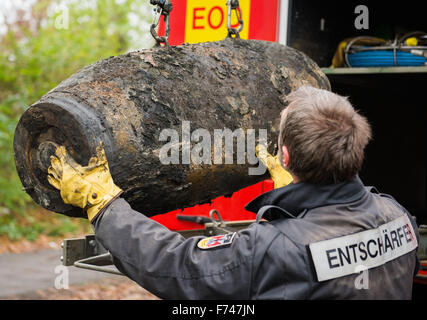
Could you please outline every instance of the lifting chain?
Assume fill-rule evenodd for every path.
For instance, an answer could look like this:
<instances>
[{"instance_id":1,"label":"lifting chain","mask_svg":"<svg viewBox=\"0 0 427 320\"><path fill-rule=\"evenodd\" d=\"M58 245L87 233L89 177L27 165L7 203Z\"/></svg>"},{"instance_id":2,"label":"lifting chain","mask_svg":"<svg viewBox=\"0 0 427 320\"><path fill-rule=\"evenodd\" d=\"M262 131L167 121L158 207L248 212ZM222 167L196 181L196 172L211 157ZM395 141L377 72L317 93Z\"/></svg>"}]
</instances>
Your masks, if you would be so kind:
<instances>
[{"instance_id":1,"label":"lifting chain","mask_svg":"<svg viewBox=\"0 0 427 320\"><path fill-rule=\"evenodd\" d=\"M169 36L169 15L172 9L172 4L170 0L150 0L150 5L155 5L153 21L150 28L150 31L153 37L156 41L156 45L160 47L163 43L165 46L169 46L168 40ZM164 18L165 26L165 35L161 37L158 33L156 29L158 26L161 16L165 17Z\"/></svg>"},{"instance_id":2,"label":"lifting chain","mask_svg":"<svg viewBox=\"0 0 427 320\"><path fill-rule=\"evenodd\" d=\"M239 33L242 31L243 27L243 23L241 11L239 3L239 0L227 0L227 25L228 33L227 37L236 38L240 38L240 37ZM232 11L234 11L239 24L238 28L232 28L231 23L231 17Z\"/></svg>"}]
</instances>

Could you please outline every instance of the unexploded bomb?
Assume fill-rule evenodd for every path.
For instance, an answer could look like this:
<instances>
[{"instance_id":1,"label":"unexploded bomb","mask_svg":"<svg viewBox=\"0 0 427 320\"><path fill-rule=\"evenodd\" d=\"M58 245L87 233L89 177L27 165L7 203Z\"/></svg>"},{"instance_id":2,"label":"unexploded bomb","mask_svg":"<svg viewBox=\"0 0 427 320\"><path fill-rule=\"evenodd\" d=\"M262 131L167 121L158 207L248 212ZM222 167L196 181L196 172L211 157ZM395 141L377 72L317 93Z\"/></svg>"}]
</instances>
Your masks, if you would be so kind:
<instances>
[{"instance_id":1,"label":"unexploded bomb","mask_svg":"<svg viewBox=\"0 0 427 320\"><path fill-rule=\"evenodd\" d=\"M222 163L184 163L185 145L182 135L178 143L180 162L167 164L162 163L160 153L170 139L166 141L160 137L167 130L183 133L183 125L191 125L191 130L203 129L214 137L214 130L227 129L232 130L267 130L267 139L271 144L268 151L273 152L279 128L279 114L287 104L286 95L305 83L319 88L330 89L329 81L316 64L303 53L277 43L252 40L227 39L222 41L170 47L158 47L142 51L133 52L103 60L83 68L60 84L27 109L22 116L16 129L14 140L15 159L17 170L26 191L38 204L50 210L70 216L84 216L82 210L62 203L58 190L49 185L46 177L50 157L58 145L64 145L77 162L86 166L99 141L103 141L114 182L125 191L122 196L137 210L149 216L205 202L222 195L228 194L266 178L266 175L248 175L249 162L227 164L224 159ZM190 144L197 143L190 138Z\"/></svg>"}]
</instances>

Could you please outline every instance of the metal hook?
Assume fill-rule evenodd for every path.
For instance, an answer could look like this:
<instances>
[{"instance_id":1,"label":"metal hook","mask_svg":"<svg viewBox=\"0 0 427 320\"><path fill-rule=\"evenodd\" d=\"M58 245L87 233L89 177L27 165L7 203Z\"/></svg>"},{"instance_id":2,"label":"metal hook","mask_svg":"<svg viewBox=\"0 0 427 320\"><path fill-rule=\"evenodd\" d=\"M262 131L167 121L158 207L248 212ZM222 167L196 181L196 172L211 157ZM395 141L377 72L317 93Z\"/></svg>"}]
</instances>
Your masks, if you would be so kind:
<instances>
[{"instance_id":1,"label":"metal hook","mask_svg":"<svg viewBox=\"0 0 427 320\"><path fill-rule=\"evenodd\" d=\"M215 209L213 209L209 212L209 216L212 221L216 227L217 226L222 225L224 221L223 221L221 216L219 212ZM217 219L214 218L214 214L216 214Z\"/></svg>"},{"instance_id":2,"label":"metal hook","mask_svg":"<svg viewBox=\"0 0 427 320\"><path fill-rule=\"evenodd\" d=\"M228 33L227 37L232 37L233 34L236 38L240 38L239 32L240 33L241 32L243 28L243 24L242 15L240 7L239 2L238 0L228 0L227 3L227 25ZM236 17L239 23L239 27L237 28L232 28L231 25L231 11L234 10L236 15Z\"/></svg>"}]
</instances>

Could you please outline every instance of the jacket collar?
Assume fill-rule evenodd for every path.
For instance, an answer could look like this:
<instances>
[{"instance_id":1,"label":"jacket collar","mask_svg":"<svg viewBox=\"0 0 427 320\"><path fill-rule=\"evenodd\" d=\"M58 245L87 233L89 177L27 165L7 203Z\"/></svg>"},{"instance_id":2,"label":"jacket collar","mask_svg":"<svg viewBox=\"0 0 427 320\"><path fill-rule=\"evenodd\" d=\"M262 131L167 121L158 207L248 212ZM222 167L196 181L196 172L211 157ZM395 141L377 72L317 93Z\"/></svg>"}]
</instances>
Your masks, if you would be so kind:
<instances>
[{"instance_id":1,"label":"jacket collar","mask_svg":"<svg viewBox=\"0 0 427 320\"><path fill-rule=\"evenodd\" d=\"M319 207L337 204L341 204L353 202L358 200L367 192L360 178L357 175L354 179L344 182L336 184L321 185L302 182L294 184L292 183L284 187L272 190L262 194L254 199L245 206L246 210L256 213L264 206L269 205L274 205L284 209L295 216L305 211ZM278 211L270 210L269 214L265 213L264 217L268 220L275 219L283 215L277 215Z\"/></svg>"}]
</instances>

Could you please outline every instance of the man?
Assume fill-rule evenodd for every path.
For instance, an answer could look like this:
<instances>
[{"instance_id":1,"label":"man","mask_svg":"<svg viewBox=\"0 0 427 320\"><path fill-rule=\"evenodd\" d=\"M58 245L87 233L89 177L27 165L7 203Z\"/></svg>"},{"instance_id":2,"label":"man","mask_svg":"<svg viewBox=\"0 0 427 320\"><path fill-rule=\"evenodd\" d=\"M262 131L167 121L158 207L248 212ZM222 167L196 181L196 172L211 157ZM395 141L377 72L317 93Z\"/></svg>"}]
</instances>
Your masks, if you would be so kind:
<instances>
[{"instance_id":1,"label":"man","mask_svg":"<svg viewBox=\"0 0 427 320\"><path fill-rule=\"evenodd\" d=\"M59 190L64 202L87 209L88 217L93 224L96 238L114 256L114 263L120 271L160 298L177 299L411 299L412 279L418 267L416 252L418 241L417 227L408 212L391 197L377 192L374 188L365 188L357 175L363 161L364 149L371 136L370 127L365 118L355 111L347 99L327 91L303 86L288 96L289 105L281 114L278 157L271 157L262 146L257 148L258 155L268 168L275 184L275 189L259 196L247 205L246 209L257 213L257 222L244 230L217 238L194 237L186 239L132 209L124 199L120 198L121 190L113 183L103 149L99 148L87 167L81 167L68 155L64 147L58 148L49 171L48 181Z\"/></svg>"}]
</instances>

